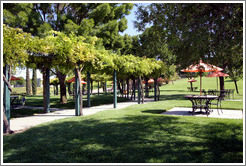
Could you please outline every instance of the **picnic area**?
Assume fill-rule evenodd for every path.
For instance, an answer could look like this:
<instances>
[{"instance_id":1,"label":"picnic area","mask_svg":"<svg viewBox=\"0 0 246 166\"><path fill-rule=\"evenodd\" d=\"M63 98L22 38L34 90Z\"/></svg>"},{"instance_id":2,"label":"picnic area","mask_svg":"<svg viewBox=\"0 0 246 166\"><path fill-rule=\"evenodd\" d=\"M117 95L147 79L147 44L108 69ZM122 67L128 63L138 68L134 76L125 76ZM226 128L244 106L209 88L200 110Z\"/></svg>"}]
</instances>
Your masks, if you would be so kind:
<instances>
[{"instance_id":1,"label":"picnic area","mask_svg":"<svg viewBox=\"0 0 246 166\"><path fill-rule=\"evenodd\" d=\"M91 164L120 163L127 164L132 163L195 164L200 163L221 164L245 164L244 153L244 133L245 105L243 61L243 7L245 2L239 3L88 3L81 2L71 3L25 3L12 2L3 4L3 65L1 70L3 86L2 101L2 136L3 140L2 157L3 164ZM134 25L129 31L129 22Z\"/></svg>"}]
</instances>

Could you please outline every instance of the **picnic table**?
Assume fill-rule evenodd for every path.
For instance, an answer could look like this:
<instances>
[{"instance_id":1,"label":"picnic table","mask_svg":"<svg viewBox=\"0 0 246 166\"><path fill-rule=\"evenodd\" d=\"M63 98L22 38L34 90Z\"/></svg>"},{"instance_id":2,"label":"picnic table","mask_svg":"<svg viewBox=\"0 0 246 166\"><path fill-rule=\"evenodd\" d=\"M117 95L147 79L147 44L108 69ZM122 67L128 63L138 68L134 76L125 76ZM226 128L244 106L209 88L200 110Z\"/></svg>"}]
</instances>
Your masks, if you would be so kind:
<instances>
[{"instance_id":1,"label":"picnic table","mask_svg":"<svg viewBox=\"0 0 246 166\"><path fill-rule=\"evenodd\" d=\"M10 98L10 103L11 107L13 107L17 105L22 105L22 107L25 103L25 94L20 95L16 94L15 95L11 95Z\"/></svg>"},{"instance_id":2,"label":"picnic table","mask_svg":"<svg viewBox=\"0 0 246 166\"><path fill-rule=\"evenodd\" d=\"M205 96L201 95L202 96L196 95L186 95L185 97L191 101L192 103L192 111L188 111L190 112L188 113L195 114L197 109L201 110L200 111L199 113L202 113L202 110L203 108L208 116L212 110L211 111L210 107L212 100L219 98L217 97L219 96L211 95L203 95Z\"/></svg>"},{"instance_id":3,"label":"picnic table","mask_svg":"<svg viewBox=\"0 0 246 166\"><path fill-rule=\"evenodd\" d=\"M204 89L204 94L208 93L206 94L210 95L214 95L218 96L222 94L223 96L224 94L225 98L231 100L232 99L231 96L232 96L234 100L234 89L228 89L222 90L210 89L206 92Z\"/></svg>"}]
</instances>

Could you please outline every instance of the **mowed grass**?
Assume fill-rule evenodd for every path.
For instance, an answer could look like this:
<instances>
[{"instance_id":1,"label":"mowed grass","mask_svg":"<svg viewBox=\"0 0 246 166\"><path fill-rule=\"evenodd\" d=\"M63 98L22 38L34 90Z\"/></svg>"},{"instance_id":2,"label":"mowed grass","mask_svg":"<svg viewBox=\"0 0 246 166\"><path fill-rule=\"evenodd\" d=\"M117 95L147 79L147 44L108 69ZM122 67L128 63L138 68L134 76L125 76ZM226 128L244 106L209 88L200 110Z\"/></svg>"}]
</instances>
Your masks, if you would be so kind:
<instances>
[{"instance_id":1,"label":"mowed grass","mask_svg":"<svg viewBox=\"0 0 246 166\"><path fill-rule=\"evenodd\" d=\"M243 163L243 119L225 119L201 117L172 116L159 114L176 106L180 106L191 107L191 102L184 98L184 94L199 94L199 92L188 92L186 87L189 86L187 79L182 79L170 84L161 87L161 101L138 105L133 105L123 109L103 111L93 115L88 116L68 118L47 123L34 127L22 133L4 136L3 145L3 162L6 163ZM243 109L243 101L223 101L222 107L230 109ZM238 83L240 92L239 95L235 95L235 99L242 100L243 98L242 81ZM204 78L204 86L212 87L213 80L209 78ZM227 90L233 83L226 80L225 87Z\"/></svg>"},{"instance_id":2,"label":"mowed grass","mask_svg":"<svg viewBox=\"0 0 246 166\"><path fill-rule=\"evenodd\" d=\"M3 145L3 159L4 163L239 163L243 162L243 120L237 120L173 116L161 115L163 107L156 102L143 105L136 105L125 108L126 109L104 111L93 115L81 117L68 118L48 123L34 127L22 133L12 135L4 136Z\"/></svg>"},{"instance_id":3,"label":"mowed grass","mask_svg":"<svg viewBox=\"0 0 246 166\"><path fill-rule=\"evenodd\" d=\"M199 87L198 88L196 92L189 92L186 87L190 87L190 83L186 81L188 81L188 79L181 79L177 81L174 82L174 84L170 83L166 85L160 87L160 102L165 101L175 101L177 102L173 105L168 106L167 110L170 109L175 106L191 107L192 106L191 102L184 97L186 95L192 94L196 95L200 95L200 77L196 78L197 82L193 82L193 86ZM238 95L235 90L234 95L234 100L231 96L231 100L226 100L222 101L222 109L235 109L242 110L243 108L243 80L241 80L237 83L239 91ZM216 78L210 78L202 77L202 89L205 89L206 91L210 89L217 89ZM236 89L235 88L234 82L227 78L224 83L225 85L225 89ZM150 96L150 97L154 97L154 93L152 92L151 91Z\"/></svg>"}]
</instances>

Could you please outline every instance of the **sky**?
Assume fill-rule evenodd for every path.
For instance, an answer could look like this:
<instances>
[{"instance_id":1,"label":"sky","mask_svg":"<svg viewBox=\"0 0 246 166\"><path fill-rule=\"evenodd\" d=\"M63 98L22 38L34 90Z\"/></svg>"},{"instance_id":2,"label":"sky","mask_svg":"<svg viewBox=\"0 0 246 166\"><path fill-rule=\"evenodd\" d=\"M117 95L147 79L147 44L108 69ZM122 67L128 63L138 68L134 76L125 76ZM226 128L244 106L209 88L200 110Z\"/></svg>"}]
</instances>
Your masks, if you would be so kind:
<instances>
[{"instance_id":1,"label":"sky","mask_svg":"<svg viewBox=\"0 0 246 166\"><path fill-rule=\"evenodd\" d=\"M128 28L122 33L120 33L122 36L126 34L131 35L129 36L133 36L141 34L143 32L138 32L134 27L133 21L135 20L136 16L135 17L135 13L137 9L136 5L135 7L134 5L132 12L131 10L131 14L127 15L126 18L128 22L128 25L127 23ZM19 77L23 77L25 80L26 76L26 69L17 69L16 72L17 73L13 76ZM42 75L38 69L37 71L37 78L41 78L42 80ZM32 69L30 69L29 72L29 77L32 78ZM55 78L55 76L51 76L51 79Z\"/></svg>"},{"instance_id":2,"label":"sky","mask_svg":"<svg viewBox=\"0 0 246 166\"><path fill-rule=\"evenodd\" d=\"M131 14L127 15L126 18L128 22L127 24L128 28L122 33L119 34L123 35L127 34L131 36L135 36L141 34L141 32L139 32L134 28L134 24L132 23L136 20L136 16L135 13L137 9L136 5L135 7L134 5L132 12L131 10Z\"/></svg>"}]
</instances>

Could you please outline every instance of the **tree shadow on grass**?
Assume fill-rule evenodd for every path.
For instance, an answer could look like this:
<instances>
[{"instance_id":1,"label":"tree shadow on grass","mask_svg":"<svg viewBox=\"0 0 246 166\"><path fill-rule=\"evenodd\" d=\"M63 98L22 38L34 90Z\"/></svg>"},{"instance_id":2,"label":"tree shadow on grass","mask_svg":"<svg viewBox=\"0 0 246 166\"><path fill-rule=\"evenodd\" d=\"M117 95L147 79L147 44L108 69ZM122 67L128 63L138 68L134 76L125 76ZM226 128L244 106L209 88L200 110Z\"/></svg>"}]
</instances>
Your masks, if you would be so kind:
<instances>
[{"instance_id":1,"label":"tree shadow on grass","mask_svg":"<svg viewBox=\"0 0 246 166\"><path fill-rule=\"evenodd\" d=\"M170 92L175 92L173 91L178 92L189 92L186 90L160 90L161 93Z\"/></svg>"},{"instance_id":2,"label":"tree shadow on grass","mask_svg":"<svg viewBox=\"0 0 246 166\"><path fill-rule=\"evenodd\" d=\"M229 79L225 79L224 82L235 82L233 80Z\"/></svg>"},{"instance_id":3,"label":"tree shadow on grass","mask_svg":"<svg viewBox=\"0 0 246 166\"><path fill-rule=\"evenodd\" d=\"M113 104L113 95L94 95L92 96L91 97L91 106L97 106L105 104ZM57 108L70 109L74 109L75 107L75 100L68 100L68 102L64 104L60 103L60 99L58 98L51 98L50 100L50 104L51 108ZM26 104L24 104L28 106L39 107L43 107L43 99L41 98L27 98L26 100ZM128 99L120 97L118 97L117 100L117 102L124 102L129 101ZM87 101L83 100L83 107L88 107L87 105ZM86 96L83 96L83 99L86 99Z\"/></svg>"},{"instance_id":4,"label":"tree shadow on grass","mask_svg":"<svg viewBox=\"0 0 246 166\"><path fill-rule=\"evenodd\" d=\"M160 95L160 100L186 100L186 98L184 96L186 95L182 94L176 94L172 95Z\"/></svg>"},{"instance_id":5,"label":"tree shadow on grass","mask_svg":"<svg viewBox=\"0 0 246 166\"><path fill-rule=\"evenodd\" d=\"M62 122L48 123L48 124L32 128L22 133L12 135L4 137L4 141L3 150L4 150L3 159L4 163L62 163L149 163L153 162L164 163L214 163L221 162L225 163L242 162L243 158L242 154L243 150L242 125L235 123L216 122L203 119L195 119L189 120L171 116L157 115L137 115L129 115L122 117L113 117L104 119L83 117L69 118Z\"/></svg>"},{"instance_id":6,"label":"tree shadow on grass","mask_svg":"<svg viewBox=\"0 0 246 166\"><path fill-rule=\"evenodd\" d=\"M37 109L29 109L23 108L25 109L11 109L10 114L11 112L10 118L17 118L29 116L33 116L35 114L40 113L38 114L43 113L43 110Z\"/></svg>"},{"instance_id":7,"label":"tree shadow on grass","mask_svg":"<svg viewBox=\"0 0 246 166\"><path fill-rule=\"evenodd\" d=\"M166 112L166 110L161 109L158 109L154 110L146 110L141 112L145 113L156 114L160 114L164 112Z\"/></svg>"},{"instance_id":8,"label":"tree shadow on grass","mask_svg":"<svg viewBox=\"0 0 246 166\"><path fill-rule=\"evenodd\" d=\"M171 95L160 95L159 97L160 101L163 100L187 100L184 96L186 95L180 94L173 94ZM147 97L150 98L154 98L154 96L150 95L152 96Z\"/></svg>"}]
</instances>

